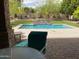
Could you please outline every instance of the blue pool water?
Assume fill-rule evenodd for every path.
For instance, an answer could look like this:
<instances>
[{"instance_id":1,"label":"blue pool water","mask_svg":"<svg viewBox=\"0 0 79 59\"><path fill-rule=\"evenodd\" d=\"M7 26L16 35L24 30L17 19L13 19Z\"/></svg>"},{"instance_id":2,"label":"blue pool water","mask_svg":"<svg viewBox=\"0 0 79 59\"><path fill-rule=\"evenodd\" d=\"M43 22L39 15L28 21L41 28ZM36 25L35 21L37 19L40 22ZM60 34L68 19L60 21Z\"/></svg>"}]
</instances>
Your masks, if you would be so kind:
<instances>
[{"instance_id":1,"label":"blue pool water","mask_svg":"<svg viewBox=\"0 0 79 59\"><path fill-rule=\"evenodd\" d=\"M66 26L68 25L58 24L35 24L37 25L29 24L24 24L19 28L26 29L70 29L72 27Z\"/></svg>"}]
</instances>

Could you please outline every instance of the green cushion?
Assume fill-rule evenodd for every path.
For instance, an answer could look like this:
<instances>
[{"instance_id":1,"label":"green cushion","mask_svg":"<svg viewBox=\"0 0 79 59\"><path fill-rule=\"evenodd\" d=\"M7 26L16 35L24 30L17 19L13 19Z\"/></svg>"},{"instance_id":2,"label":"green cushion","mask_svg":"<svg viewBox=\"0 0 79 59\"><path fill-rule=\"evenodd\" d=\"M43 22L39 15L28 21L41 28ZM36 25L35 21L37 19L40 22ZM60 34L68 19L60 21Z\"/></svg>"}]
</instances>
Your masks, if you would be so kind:
<instances>
[{"instance_id":1,"label":"green cushion","mask_svg":"<svg viewBox=\"0 0 79 59\"><path fill-rule=\"evenodd\" d=\"M47 37L47 32L36 31L32 31L32 33L31 31L28 37L28 47L34 48L40 51L44 46L45 46Z\"/></svg>"}]
</instances>

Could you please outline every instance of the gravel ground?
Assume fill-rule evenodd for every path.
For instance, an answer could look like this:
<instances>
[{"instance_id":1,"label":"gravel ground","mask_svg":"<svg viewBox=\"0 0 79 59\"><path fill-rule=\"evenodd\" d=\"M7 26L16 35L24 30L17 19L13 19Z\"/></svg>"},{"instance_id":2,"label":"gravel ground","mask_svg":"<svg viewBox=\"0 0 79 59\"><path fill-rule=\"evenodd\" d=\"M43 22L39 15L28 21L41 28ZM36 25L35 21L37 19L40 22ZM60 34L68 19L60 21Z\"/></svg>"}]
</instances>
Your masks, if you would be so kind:
<instances>
[{"instance_id":1,"label":"gravel ground","mask_svg":"<svg viewBox=\"0 0 79 59\"><path fill-rule=\"evenodd\" d=\"M79 39L77 38L66 38L68 39L64 38L66 39L62 38L64 39L51 39L47 40L48 45L47 43L47 45L46 58L49 59L79 59Z\"/></svg>"}]
</instances>

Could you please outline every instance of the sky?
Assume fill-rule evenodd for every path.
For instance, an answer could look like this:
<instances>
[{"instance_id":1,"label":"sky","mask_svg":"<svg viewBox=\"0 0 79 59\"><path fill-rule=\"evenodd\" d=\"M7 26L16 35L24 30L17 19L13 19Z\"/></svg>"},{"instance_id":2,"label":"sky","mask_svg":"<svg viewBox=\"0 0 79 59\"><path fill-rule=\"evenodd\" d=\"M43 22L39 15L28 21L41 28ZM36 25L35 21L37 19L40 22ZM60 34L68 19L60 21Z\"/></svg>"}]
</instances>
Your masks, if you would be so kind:
<instances>
[{"instance_id":1,"label":"sky","mask_svg":"<svg viewBox=\"0 0 79 59\"><path fill-rule=\"evenodd\" d=\"M39 6L44 5L46 0L23 0L22 5L24 7L30 7L35 8ZM61 1L63 0L60 0ZM59 0L58 0L58 1L59 1Z\"/></svg>"},{"instance_id":2,"label":"sky","mask_svg":"<svg viewBox=\"0 0 79 59\"><path fill-rule=\"evenodd\" d=\"M42 5L45 4L45 0L23 0L22 6L24 6L25 8L25 6L34 8Z\"/></svg>"}]
</instances>

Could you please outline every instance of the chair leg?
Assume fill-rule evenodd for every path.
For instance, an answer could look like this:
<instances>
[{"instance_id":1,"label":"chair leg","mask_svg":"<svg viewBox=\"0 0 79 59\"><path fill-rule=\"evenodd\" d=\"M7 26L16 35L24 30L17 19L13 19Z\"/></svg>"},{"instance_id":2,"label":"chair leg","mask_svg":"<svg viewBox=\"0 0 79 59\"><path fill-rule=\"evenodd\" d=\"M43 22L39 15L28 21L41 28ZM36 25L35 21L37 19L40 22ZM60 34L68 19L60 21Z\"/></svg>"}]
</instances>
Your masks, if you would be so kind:
<instances>
[{"instance_id":1,"label":"chair leg","mask_svg":"<svg viewBox=\"0 0 79 59\"><path fill-rule=\"evenodd\" d=\"M45 49L41 52L44 54L46 53L46 48L43 48Z\"/></svg>"},{"instance_id":2,"label":"chair leg","mask_svg":"<svg viewBox=\"0 0 79 59\"><path fill-rule=\"evenodd\" d=\"M46 53L46 47L44 47L40 52L44 54Z\"/></svg>"}]
</instances>

